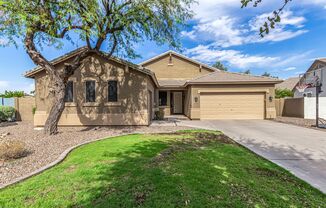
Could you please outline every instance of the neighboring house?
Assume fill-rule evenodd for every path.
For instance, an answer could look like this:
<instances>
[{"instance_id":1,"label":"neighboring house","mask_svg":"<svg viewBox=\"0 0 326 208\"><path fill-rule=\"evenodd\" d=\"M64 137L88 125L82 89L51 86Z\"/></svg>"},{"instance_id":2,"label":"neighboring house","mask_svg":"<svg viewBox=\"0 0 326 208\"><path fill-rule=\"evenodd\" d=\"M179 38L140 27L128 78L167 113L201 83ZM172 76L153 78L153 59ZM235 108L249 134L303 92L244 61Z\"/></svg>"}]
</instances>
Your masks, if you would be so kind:
<instances>
[{"instance_id":1,"label":"neighboring house","mask_svg":"<svg viewBox=\"0 0 326 208\"><path fill-rule=\"evenodd\" d=\"M292 91L296 88L295 87L299 81L301 79L298 77L293 77L289 78L285 80L281 83L275 85L275 88L280 89L287 89Z\"/></svg>"},{"instance_id":2,"label":"neighboring house","mask_svg":"<svg viewBox=\"0 0 326 208\"><path fill-rule=\"evenodd\" d=\"M320 97L326 97L326 58L322 58L314 61L313 63L305 73L303 76L306 80L310 81L309 80L313 81L313 77L316 73L317 74L320 76L322 87L322 92L320 93ZM314 87L305 89L304 92L300 92L294 87L293 89L295 98L304 97L316 97L316 88ZM296 84L298 85L302 82L300 81Z\"/></svg>"},{"instance_id":3,"label":"neighboring house","mask_svg":"<svg viewBox=\"0 0 326 208\"><path fill-rule=\"evenodd\" d=\"M320 95L319 102L319 118L323 118L326 119L326 58L315 60L309 68L304 74L297 78L290 78L282 83L276 85L276 88L280 88L282 89L286 88L291 89L294 93L294 98L288 98L283 100L279 102L280 106L277 108L281 110L277 113L282 116L297 117L308 119L316 119L316 87L307 87L302 93L297 89L297 85L298 86L315 82L314 78L317 74L320 78L320 81L322 85L322 92L318 95Z\"/></svg>"},{"instance_id":4,"label":"neighboring house","mask_svg":"<svg viewBox=\"0 0 326 208\"><path fill-rule=\"evenodd\" d=\"M69 80L66 92L66 106L58 125L148 125L154 117L155 110L160 109L167 115L176 114L184 115L191 119L255 119L276 118L274 95L275 84L280 83L278 79L220 71L172 51L169 51L137 65L114 57L109 60L92 54ZM35 88L36 110L34 118L34 126L41 126L45 123L51 104L51 97L48 85L49 79L44 69L38 67L24 74L27 77L35 79ZM84 49L82 48L51 61L58 70L62 70L64 62L71 60Z\"/></svg>"}]
</instances>

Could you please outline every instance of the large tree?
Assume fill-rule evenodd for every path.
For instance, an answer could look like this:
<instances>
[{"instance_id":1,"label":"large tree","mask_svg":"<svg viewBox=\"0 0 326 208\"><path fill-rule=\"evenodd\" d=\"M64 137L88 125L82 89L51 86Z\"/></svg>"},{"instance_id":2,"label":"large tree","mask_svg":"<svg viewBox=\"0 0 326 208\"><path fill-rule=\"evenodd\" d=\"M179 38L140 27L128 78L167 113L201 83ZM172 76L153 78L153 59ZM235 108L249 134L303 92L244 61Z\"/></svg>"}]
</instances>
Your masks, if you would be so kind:
<instances>
[{"instance_id":1,"label":"large tree","mask_svg":"<svg viewBox=\"0 0 326 208\"><path fill-rule=\"evenodd\" d=\"M180 47L178 36L181 27L192 15L190 7L194 0L73 0L0 0L0 36L7 39L6 45L17 44L21 40L23 41L26 51L35 64L45 69L50 79L50 83L51 93L53 93L54 101L49 113L44 130L48 134L55 134L57 131L57 124L64 109L64 102L65 90L68 78L72 76L89 54L94 53L108 58L114 53L124 56L132 57L136 57L137 55L133 48L134 43L146 40L154 41L159 44L167 44L173 47ZM58 72L55 68L42 54L40 49L44 45L56 47L62 46L64 39L74 42L76 39L85 41L86 49L76 56L72 62L66 63L63 72Z\"/></svg>"},{"instance_id":2,"label":"large tree","mask_svg":"<svg viewBox=\"0 0 326 208\"><path fill-rule=\"evenodd\" d=\"M281 15L281 13L285 8L292 0L280 0L281 4L281 5L278 9L273 11L271 16L269 16L262 26L260 28L260 36L263 37L268 34L269 34L270 30L275 28L275 25L281 21L280 13ZM250 5L254 6L252 7L257 7L264 1L262 0L240 0L241 4L242 4L242 8L247 7Z\"/></svg>"}]
</instances>

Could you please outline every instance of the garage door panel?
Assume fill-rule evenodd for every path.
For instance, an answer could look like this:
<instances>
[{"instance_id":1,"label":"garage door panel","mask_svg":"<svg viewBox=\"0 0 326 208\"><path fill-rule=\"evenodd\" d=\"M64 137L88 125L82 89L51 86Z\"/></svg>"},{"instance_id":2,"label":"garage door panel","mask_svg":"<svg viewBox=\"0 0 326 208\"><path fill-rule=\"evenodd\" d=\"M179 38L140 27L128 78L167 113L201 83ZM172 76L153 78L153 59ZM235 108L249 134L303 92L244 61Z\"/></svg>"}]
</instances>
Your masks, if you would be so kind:
<instances>
[{"instance_id":1,"label":"garage door panel","mask_svg":"<svg viewBox=\"0 0 326 208\"><path fill-rule=\"evenodd\" d=\"M265 110L264 97L264 93L206 93L208 94L203 93L200 97L200 103L201 101L200 107L201 119L260 119L264 119Z\"/></svg>"}]
</instances>

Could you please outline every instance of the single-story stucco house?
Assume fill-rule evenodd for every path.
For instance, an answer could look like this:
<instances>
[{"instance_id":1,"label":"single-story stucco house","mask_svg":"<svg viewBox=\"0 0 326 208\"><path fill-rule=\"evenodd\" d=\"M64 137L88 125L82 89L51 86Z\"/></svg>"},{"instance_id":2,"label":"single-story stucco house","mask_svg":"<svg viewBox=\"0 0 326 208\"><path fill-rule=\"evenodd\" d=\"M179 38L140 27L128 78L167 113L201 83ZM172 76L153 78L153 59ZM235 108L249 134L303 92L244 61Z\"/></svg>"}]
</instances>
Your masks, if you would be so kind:
<instances>
[{"instance_id":1,"label":"single-story stucco house","mask_svg":"<svg viewBox=\"0 0 326 208\"><path fill-rule=\"evenodd\" d=\"M121 59L115 58L106 59L97 55L90 55L70 79L66 91L65 108L58 125L149 125L154 117L154 112L159 109L164 112L165 116L176 114L184 115L190 119L267 119L276 117L274 97L275 84L280 83L280 80L273 78L249 75L238 73L224 72L184 56L173 51L168 51L137 65ZM35 79L35 97L36 109L34 117L34 126L41 126L45 124L51 104L51 95L49 87L49 81L46 71L39 67L25 73L26 77ZM65 62L73 59L84 48L80 48L71 52L52 61L58 70L62 70Z\"/></svg>"}]
</instances>

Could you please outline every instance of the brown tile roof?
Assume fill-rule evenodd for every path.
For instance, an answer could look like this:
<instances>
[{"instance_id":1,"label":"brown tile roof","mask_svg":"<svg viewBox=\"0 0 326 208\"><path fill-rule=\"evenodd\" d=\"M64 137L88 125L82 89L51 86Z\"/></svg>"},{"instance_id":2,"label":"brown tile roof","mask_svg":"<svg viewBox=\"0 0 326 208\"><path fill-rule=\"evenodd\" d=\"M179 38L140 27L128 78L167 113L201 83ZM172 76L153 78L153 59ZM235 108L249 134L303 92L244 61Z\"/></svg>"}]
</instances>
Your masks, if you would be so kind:
<instances>
[{"instance_id":1,"label":"brown tile roof","mask_svg":"<svg viewBox=\"0 0 326 208\"><path fill-rule=\"evenodd\" d=\"M291 90L296 86L300 79L299 77L292 77L290 78L289 78L285 80L281 83L275 85L277 86L274 87L281 89L289 89Z\"/></svg>"},{"instance_id":2,"label":"brown tile roof","mask_svg":"<svg viewBox=\"0 0 326 208\"><path fill-rule=\"evenodd\" d=\"M216 84L231 83L278 83L282 81L280 80L275 78L260 76L249 75L240 73L227 72L221 71L217 71L194 79L186 83L190 84L207 83L213 84L216 83Z\"/></svg>"},{"instance_id":3,"label":"brown tile roof","mask_svg":"<svg viewBox=\"0 0 326 208\"><path fill-rule=\"evenodd\" d=\"M187 81L188 80L158 80L160 86L163 87L180 87L184 86Z\"/></svg>"}]
</instances>

